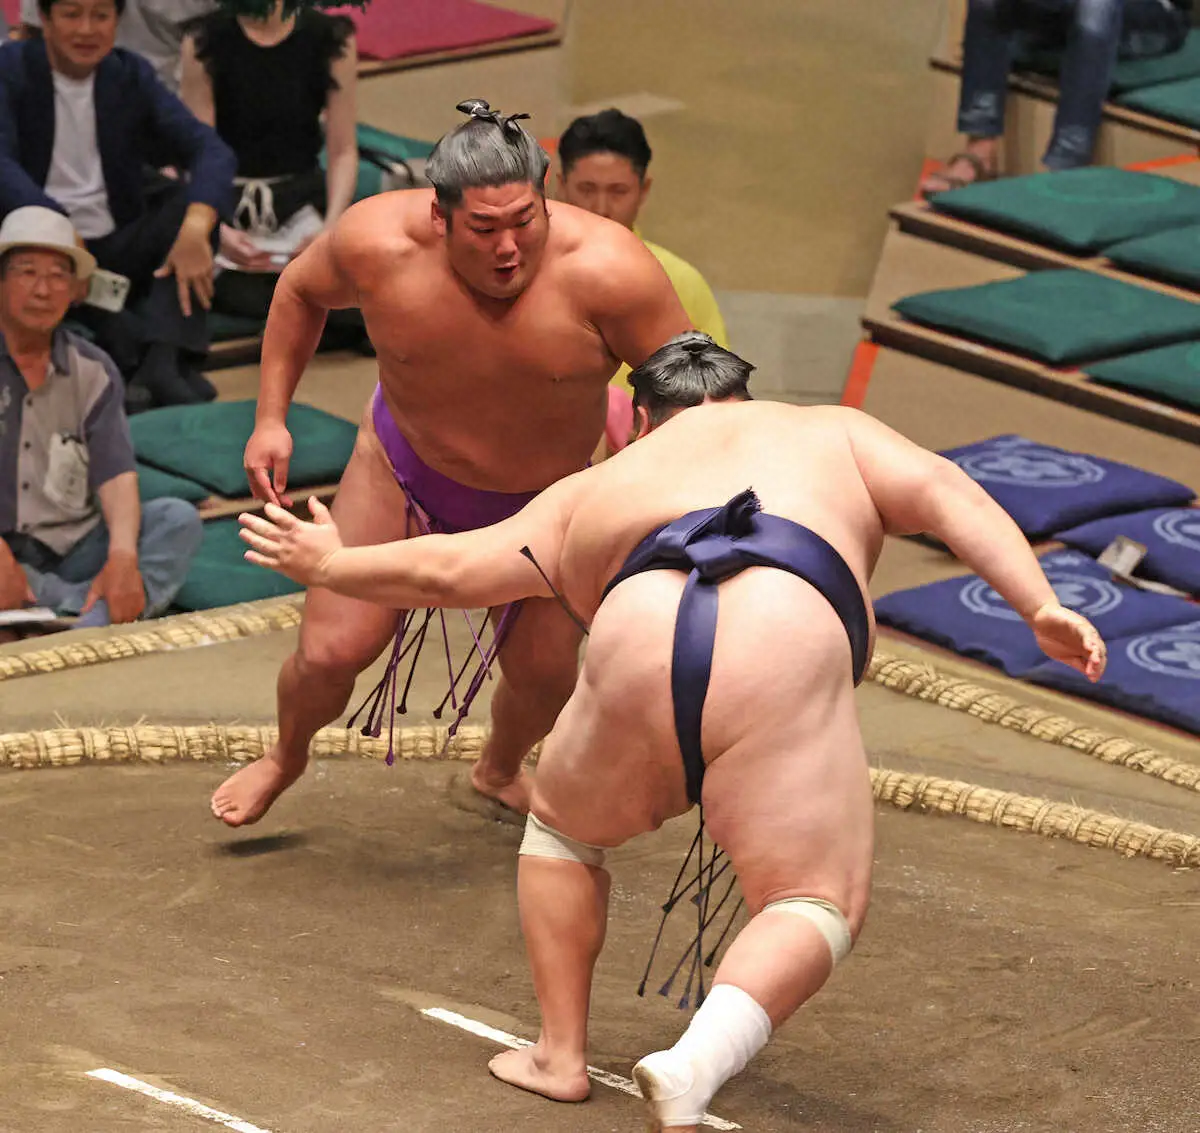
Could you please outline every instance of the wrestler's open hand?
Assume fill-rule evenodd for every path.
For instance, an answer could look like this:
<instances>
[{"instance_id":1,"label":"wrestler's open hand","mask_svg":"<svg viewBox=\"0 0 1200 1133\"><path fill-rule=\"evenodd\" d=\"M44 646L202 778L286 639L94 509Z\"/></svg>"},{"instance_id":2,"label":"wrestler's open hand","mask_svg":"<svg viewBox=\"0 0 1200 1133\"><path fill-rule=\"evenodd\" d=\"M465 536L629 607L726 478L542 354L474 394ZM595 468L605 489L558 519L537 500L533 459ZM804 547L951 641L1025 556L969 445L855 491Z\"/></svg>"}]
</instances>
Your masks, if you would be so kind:
<instances>
[{"instance_id":1,"label":"wrestler's open hand","mask_svg":"<svg viewBox=\"0 0 1200 1133\"><path fill-rule=\"evenodd\" d=\"M1098 631L1093 624L1081 615L1055 602L1047 602L1034 614L1029 623L1039 646L1046 655L1078 670L1093 682L1098 681L1103 674L1106 664L1106 647Z\"/></svg>"},{"instance_id":2,"label":"wrestler's open hand","mask_svg":"<svg viewBox=\"0 0 1200 1133\"><path fill-rule=\"evenodd\" d=\"M293 449L292 437L283 421L270 421L257 424L246 446L244 453L244 466L251 491L255 498L290 508L292 501L285 493L289 464Z\"/></svg>"},{"instance_id":3,"label":"wrestler's open hand","mask_svg":"<svg viewBox=\"0 0 1200 1133\"><path fill-rule=\"evenodd\" d=\"M272 569L303 585L311 587L324 585L329 576L330 562L343 545L335 523L328 509L313 496L308 501L314 522L304 522L279 506L267 503L264 516L244 512L238 517L242 527L240 535L250 548L244 555L247 561Z\"/></svg>"}]
</instances>

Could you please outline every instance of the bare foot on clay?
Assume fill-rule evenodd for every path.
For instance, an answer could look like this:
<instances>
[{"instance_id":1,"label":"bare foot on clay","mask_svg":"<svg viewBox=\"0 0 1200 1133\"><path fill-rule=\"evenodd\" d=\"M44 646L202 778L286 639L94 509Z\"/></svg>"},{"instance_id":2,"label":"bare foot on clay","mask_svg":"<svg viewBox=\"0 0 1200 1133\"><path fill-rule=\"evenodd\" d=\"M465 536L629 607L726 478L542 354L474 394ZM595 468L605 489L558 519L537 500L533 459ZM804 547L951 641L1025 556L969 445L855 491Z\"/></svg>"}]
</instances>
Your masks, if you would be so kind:
<instances>
[{"instance_id":1,"label":"bare foot on clay","mask_svg":"<svg viewBox=\"0 0 1200 1133\"><path fill-rule=\"evenodd\" d=\"M564 1070L549 1066L539 1045L504 1052L492 1058L488 1066L490 1072L501 1081L560 1102L582 1102L590 1096L590 1083L585 1069Z\"/></svg>"},{"instance_id":2,"label":"bare foot on clay","mask_svg":"<svg viewBox=\"0 0 1200 1133\"><path fill-rule=\"evenodd\" d=\"M211 809L214 816L232 827L253 824L263 817L280 794L299 778L305 768L307 760L292 766L285 766L277 757L277 750L272 750L269 754L238 770L223 783L212 796Z\"/></svg>"},{"instance_id":3,"label":"bare foot on clay","mask_svg":"<svg viewBox=\"0 0 1200 1133\"><path fill-rule=\"evenodd\" d=\"M477 762L471 771L471 784L478 793L521 815L527 815L530 807L530 778L522 768L514 779L497 780L488 776Z\"/></svg>"}]
</instances>

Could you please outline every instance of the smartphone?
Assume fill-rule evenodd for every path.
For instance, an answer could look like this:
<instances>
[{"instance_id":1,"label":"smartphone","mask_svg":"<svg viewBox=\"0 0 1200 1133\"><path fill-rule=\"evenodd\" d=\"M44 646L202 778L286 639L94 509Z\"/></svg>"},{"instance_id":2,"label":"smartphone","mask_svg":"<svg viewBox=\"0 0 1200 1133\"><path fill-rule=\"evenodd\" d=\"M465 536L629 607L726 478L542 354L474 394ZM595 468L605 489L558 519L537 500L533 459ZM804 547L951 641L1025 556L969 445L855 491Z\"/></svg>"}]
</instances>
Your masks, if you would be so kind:
<instances>
[{"instance_id":1,"label":"smartphone","mask_svg":"<svg viewBox=\"0 0 1200 1133\"><path fill-rule=\"evenodd\" d=\"M89 305L114 313L122 311L131 288L131 281L126 277L97 267L93 272L90 278L87 295L84 302Z\"/></svg>"}]
</instances>

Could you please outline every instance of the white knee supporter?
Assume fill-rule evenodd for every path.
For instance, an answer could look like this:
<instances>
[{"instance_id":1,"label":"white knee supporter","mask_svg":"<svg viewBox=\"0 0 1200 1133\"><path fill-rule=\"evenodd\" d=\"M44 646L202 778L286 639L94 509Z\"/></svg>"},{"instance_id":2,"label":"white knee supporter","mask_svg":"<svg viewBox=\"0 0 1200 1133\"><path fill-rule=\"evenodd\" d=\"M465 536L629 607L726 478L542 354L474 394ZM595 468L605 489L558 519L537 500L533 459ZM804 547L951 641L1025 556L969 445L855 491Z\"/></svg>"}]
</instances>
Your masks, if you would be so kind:
<instances>
[{"instance_id":1,"label":"white knee supporter","mask_svg":"<svg viewBox=\"0 0 1200 1133\"><path fill-rule=\"evenodd\" d=\"M822 899L809 897L793 897L771 903L762 909L762 913L774 911L783 912L803 917L816 927L828 944L835 966L848 955L854 945L850 927L844 915L835 905Z\"/></svg>"},{"instance_id":2,"label":"white knee supporter","mask_svg":"<svg viewBox=\"0 0 1200 1133\"><path fill-rule=\"evenodd\" d=\"M604 848L591 845L569 838L541 821L531 812L528 816L523 839L519 854L576 862L598 868L603 867L606 852Z\"/></svg>"}]
</instances>

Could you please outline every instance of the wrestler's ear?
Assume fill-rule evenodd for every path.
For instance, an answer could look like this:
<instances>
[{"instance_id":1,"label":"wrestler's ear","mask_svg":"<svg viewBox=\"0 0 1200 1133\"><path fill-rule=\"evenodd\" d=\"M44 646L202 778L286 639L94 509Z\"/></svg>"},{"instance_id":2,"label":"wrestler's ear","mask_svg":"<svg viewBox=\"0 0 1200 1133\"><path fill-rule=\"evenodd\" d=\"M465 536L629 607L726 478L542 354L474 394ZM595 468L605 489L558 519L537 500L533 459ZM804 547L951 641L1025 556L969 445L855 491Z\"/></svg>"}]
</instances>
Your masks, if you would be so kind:
<instances>
[{"instance_id":1,"label":"wrestler's ear","mask_svg":"<svg viewBox=\"0 0 1200 1133\"><path fill-rule=\"evenodd\" d=\"M435 197L431 204L431 221L435 232L439 237L444 238L449 230L451 223L448 213L444 212L441 206Z\"/></svg>"},{"instance_id":2,"label":"wrestler's ear","mask_svg":"<svg viewBox=\"0 0 1200 1133\"><path fill-rule=\"evenodd\" d=\"M630 443L648 434L652 430L647 409L640 405L635 405L633 425L630 437Z\"/></svg>"}]
</instances>

